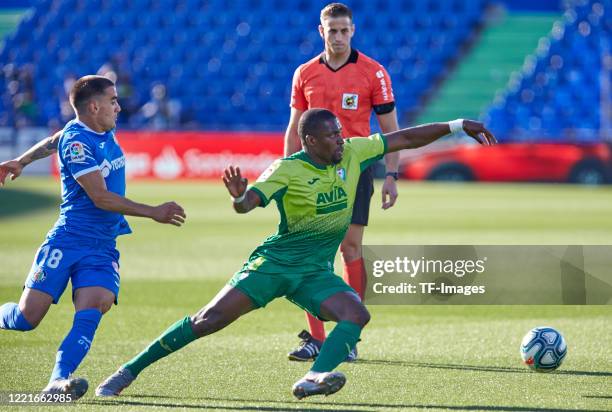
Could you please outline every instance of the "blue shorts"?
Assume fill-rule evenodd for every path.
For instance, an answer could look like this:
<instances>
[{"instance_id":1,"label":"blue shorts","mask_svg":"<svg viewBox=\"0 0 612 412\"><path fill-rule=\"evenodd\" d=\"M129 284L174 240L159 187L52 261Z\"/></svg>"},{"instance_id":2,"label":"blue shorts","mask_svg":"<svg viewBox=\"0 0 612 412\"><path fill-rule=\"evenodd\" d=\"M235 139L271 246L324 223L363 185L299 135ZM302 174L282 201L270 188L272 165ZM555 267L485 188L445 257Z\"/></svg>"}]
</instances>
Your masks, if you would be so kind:
<instances>
[{"instance_id":1,"label":"blue shorts","mask_svg":"<svg viewBox=\"0 0 612 412\"><path fill-rule=\"evenodd\" d=\"M115 305L117 302L120 284L119 265L120 253L115 249L116 242L112 240L103 240L73 235L66 232L61 232L45 240L37 252L32 267L25 283L26 287L44 292L52 296L53 301L56 305L71 279L73 296L77 288L97 286L110 290L115 296Z\"/></svg>"}]
</instances>

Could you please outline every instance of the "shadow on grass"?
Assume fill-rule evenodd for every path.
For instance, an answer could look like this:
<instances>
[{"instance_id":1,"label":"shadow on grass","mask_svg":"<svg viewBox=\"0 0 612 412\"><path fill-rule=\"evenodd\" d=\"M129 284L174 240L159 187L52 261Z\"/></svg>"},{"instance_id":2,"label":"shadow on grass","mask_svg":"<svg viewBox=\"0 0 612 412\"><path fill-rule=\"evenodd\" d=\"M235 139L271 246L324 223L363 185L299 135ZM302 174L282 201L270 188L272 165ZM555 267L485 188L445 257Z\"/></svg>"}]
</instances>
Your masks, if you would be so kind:
<instances>
[{"instance_id":1,"label":"shadow on grass","mask_svg":"<svg viewBox=\"0 0 612 412\"><path fill-rule=\"evenodd\" d=\"M583 395L584 398L604 399L612 399L612 394L611 396L601 395Z\"/></svg>"},{"instance_id":2,"label":"shadow on grass","mask_svg":"<svg viewBox=\"0 0 612 412\"><path fill-rule=\"evenodd\" d=\"M146 398L151 397L155 398L180 399L194 401L205 401L253 403L253 406L228 406L209 404L164 403L160 403L141 401L119 400L114 399L106 401L94 400L84 401L78 402L82 404L105 406L135 406L165 408L200 409L205 410L232 410L255 411L268 411L272 412L298 409L285 406L273 407L260 406L261 403L278 403L287 404L292 402L290 401L283 402L279 401L255 400L223 399L205 398L186 398L138 395L131 395L128 397L139 398ZM366 412L375 410L361 409L345 409L337 407L338 404L320 404L321 408L299 408L300 411L327 411L350 412ZM296 401L295 406L303 405L305 403ZM363 406L359 404L347 404L353 407Z\"/></svg>"},{"instance_id":3,"label":"shadow on grass","mask_svg":"<svg viewBox=\"0 0 612 412\"><path fill-rule=\"evenodd\" d=\"M9 189L4 187L0 189L0 219L8 218L27 213L39 210L47 209L58 206L60 202L58 197L52 195L16 189Z\"/></svg>"},{"instance_id":4,"label":"shadow on grass","mask_svg":"<svg viewBox=\"0 0 612 412\"><path fill-rule=\"evenodd\" d=\"M143 406L192 409L219 410L271 411L285 411L289 410L312 411L366 412L370 410L365 408L376 408L375 411L381 408L394 409L405 409L440 410L438 409L473 411L528 412L575 412L584 411L584 409L558 408L545 408L514 406L468 405L422 404L369 403L342 403L337 402L331 403L304 401L284 401L259 399L213 398L209 397L197 398L192 397L188 398L158 395L127 395L132 398L157 398L189 400L193 402L202 401L249 403L253 406L224 406L205 404L200 405L176 403L158 403L142 401L119 400L115 399L107 401L96 400L80 402L86 404L105 406L120 406L124 405L131 406ZM263 403L277 403L285 406L273 407L259 406ZM592 412L606 412L606 410L588 409ZM288 404L296 405L296 408L286 406ZM356 408L361 409L343 409L343 407Z\"/></svg>"},{"instance_id":5,"label":"shadow on grass","mask_svg":"<svg viewBox=\"0 0 612 412\"><path fill-rule=\"evenodd\" d=\"M427 368L440 369L466 370L473 371L496 372L513 373L533 373L532 371L526 368L511 367L481 366L454 364L444 364L417 362L413 362L386 360L375 360L361 359L357 361L362 364L387 365L394 366ZM607 377L612 376L612 372L588 371L558 370L550 373L557 374L583 376L600 376Z\"/></svg>"}]
</instances>

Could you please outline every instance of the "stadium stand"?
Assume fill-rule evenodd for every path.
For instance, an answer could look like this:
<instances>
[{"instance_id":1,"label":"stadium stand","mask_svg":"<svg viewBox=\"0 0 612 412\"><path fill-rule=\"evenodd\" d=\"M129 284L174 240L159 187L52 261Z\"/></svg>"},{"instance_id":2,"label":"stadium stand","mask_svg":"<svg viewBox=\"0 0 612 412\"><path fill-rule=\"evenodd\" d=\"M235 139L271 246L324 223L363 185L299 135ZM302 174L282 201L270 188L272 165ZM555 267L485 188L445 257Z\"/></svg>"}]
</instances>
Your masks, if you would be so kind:
<instances>
[{"instance_id":1,"label":"stadium stand","mask_svg":"<svg viewBox=\"0 0 612 412\"><path fill-rule=\"evenodd\" d=\"M479 33L478 39L474 41L469 50L461 56L455 67L436 91L415 120L416 124L426 123L443 119L468 118L478 118L480 114L491 102L497 91L505 87L511 73L522 66L525 56L533 51L540 38L548 34L554 22L559 19L562 10L558 9L534 12L530 10L507 11L499 6L489 10L485 27Z\"/></svg>"},{"instance_id":2,"label":"stadium stand","mask_svg":"<svg viewBox=\"0 0 612 412\"><path fill-rule=\"evenodd\" d=\"M164 84L168 98L178 115L180 127L231 130L283 130L287 121L291 78L295 68L323 49L316 29L320 10L327 1L239 0L37 0L14 33L6 37L0 52L0 64L5 68L0 83L3 94L0 105L0 126L13 126L23 124L59 126L70 114L65 101L65 90L77 76L98 72L102 66L118 75L124 106L129 106L120 120L121 127L147 127L149 118L138 110L152 98L156 85ZM396 97L401 113L412 114L424 95L443 77L449 65L482 22L488 0L364 1L351 1L358 33L353 45L386 65L394 81Z\"/></svg>"},{"instance_id":3,"label":"stadium stand","mask_svg":"<svg viewBox=\"0 0 612 412\"><path fill-rule=\"evenodd\" d=\"M600 124L610 121L609 109L601 110L610 104L611 95L610 87L612 64L610 60L612 25L612 0L583 0L566 10L562 19L555 23L549 35L541 39L535 53L527 57L521 70L512 75L506 88L499 93L483 117L501 140L523 140L535 139L557 140L561 139L586 142L600 140L604 130L610 130L610 124Z\"/></svg>"}]
</instances>

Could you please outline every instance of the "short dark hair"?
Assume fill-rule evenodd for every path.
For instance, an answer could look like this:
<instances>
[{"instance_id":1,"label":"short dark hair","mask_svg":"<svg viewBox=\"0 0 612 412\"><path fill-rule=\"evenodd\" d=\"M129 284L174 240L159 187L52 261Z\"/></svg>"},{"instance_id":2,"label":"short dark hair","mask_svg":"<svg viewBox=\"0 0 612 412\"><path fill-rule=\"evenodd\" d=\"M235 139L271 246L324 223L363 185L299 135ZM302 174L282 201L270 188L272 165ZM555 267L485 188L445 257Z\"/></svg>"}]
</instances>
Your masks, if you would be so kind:
<instances>
[{"instance_id":1,"label":"short dark hair","mask_svg":"<svg viewBox=\"0 0 612 412\"><path fill-rule=\"evenodd\" d=\"M320 15L320 20L322 23L324 19L329 17L333 18L340 17L349 17L352 22L352 18L353 20L352 10L346 5L342 3L330 3L321 10Z\"/></svg>"},{"instance_id":2,"label":"short dark hair","mask_svg":"<svg viewBox=\"0 0 612 412\"><path fill-rule=\"evenodd\" d=\"M298 134L303 141L308 134L316 137L321 133L324 122L329 121L333 121L337 118L332 112L326 109L317 108L313 109L310 109L304 112L301 117L298 124Z\"/></svg>"},{"instance_id":3,"label":"short dark hair","mask_svg":"<svg viewBox=\"0 0 612 412\"><path fill-rule=\"evenodd\" d=\"M104 91L109 87L115 86L115 83L107 77L96 75L89 75L82 77L74 82L69 94L69 99L72 106L78 111L89 101L89 99L95 96L104 94Z\"/></svg>"}]
</instances>

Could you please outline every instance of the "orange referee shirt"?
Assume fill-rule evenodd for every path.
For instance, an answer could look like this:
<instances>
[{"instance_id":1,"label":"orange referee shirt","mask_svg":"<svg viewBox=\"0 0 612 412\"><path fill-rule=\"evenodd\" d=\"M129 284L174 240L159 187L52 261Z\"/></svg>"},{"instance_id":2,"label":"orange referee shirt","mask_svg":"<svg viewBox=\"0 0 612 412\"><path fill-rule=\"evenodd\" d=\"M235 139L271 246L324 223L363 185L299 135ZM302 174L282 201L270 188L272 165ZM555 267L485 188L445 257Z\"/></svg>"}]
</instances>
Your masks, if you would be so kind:
<instances>
[{"instance_id":1,"label":"orange referee shirt","mask_svg":"<svg viewBox=\"0 0 612 412\"><path fill-rule=\"evenodd\" d=\"M323 53L297 68L294 74L292 88L291 107L303 111L313 108L324 108L333 112L339 119L343 127L342 131L343 137L367 136L371 135L370 126L370 120L372 109L378 114L384 114L392 111L395 106L390 77L384 67L374 60L353 49L347 62L342 66L335 70L328 66Z\"/></svg>"}]
</instances>

